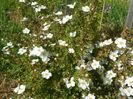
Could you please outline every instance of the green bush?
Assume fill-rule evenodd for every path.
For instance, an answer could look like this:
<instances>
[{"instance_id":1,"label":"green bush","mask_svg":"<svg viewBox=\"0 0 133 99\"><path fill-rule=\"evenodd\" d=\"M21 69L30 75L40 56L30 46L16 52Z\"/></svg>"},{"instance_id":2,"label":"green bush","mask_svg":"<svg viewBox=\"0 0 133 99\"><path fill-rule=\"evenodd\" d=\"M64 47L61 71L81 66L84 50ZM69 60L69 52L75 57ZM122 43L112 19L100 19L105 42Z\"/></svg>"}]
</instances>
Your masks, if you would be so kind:
<instances>
[{"instance_id":1,"label":"green bush","mask_svg":"<svg viewBox=\"0 0 133 99\"><path fill-rule=\"evenodd\" d=\"M0 34L1 38L0 45L0 73L1 75L0 82L5 82L1 84L6 87L0 87L2 92L6 90L5 94L0 94L1 97L6 97L5 95L6 93L8 97L12 97L14 99L31 99L31 97L35 99L79 99L83 98L88 99L122 99L121 93L124 97L133 95L130 93L126 93L122 94L123 90L127 90L126 87L130 89L132 85L123 82L131 79L125 78L129 76L132 79L132 72L133 70L131 61L132 55L131 40L129 36L117 37L112 37L108 35L104 38L105 34L101 35L100 25L103 24L101 20L103 8L103 1L99 0L86 0L84 1L78 0L75 2L75 6L66 4L67 2L59 0L38 0L37 3L30 1L24 1L20 2L13 0L11 1L7 0L2 9L2 14L0 22L4 25L0 25Z\"/></svg>"}]
</instances>

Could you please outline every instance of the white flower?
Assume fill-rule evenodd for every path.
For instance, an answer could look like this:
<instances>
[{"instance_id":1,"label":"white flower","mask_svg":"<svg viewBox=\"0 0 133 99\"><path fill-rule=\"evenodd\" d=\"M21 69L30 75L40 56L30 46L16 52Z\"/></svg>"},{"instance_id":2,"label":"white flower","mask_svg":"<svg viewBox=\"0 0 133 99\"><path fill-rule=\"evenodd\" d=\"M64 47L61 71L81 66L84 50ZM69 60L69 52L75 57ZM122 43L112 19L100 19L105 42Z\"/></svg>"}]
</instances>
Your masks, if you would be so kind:
<instances>
[{"instance_id":1,"label":"white flower","mask_svg":"<svg viewBox=\"0 0 133 99\"><path fill-rule=\"evenodd\" d=\"M67 88L74 87L75 86L74 77L71 77L69 81L67 80L66 79L66 84Z\"/></svg>"},{"instance_id":2,"label":"white flower","mask_svg":"<svg viewBox=\"0 0 133 99\"><path fill-rule=\"evenodd\" d=\"M94 95L89 93L88 95L83 98L85 99L95 99L95 96Z\"/></svg>"},{"instance_id":3,"label":"white flower","mask_svg":"<svg viewBox=\"0 0 133 99\"><path fill-rule=\"evenodd\" d=\"M37 62L39 62L39 59L33 59L31 63L33 65Z\"/></svg>"},{"instance_id":4,"label":"white flower","mask_svg":"<svg viewBox=\"0 0 133 99\"><path fill-rule=\"evenodd\" d=\"M118 56L118 51L113 51L115 52L111 52L109 56L110 59L114 61L116 61L116 60Z\"/></svg>"},{"instance_id":5,"label":"white flower","mask_svg":"<svg viewBox=\"0 0 133 99\"><path fill-rule=\"evenodd\" d=\"M106 76L106 78L111 79L115 77L116 77L116 72L115 74L112 70L108 70L110 71L107 71Z\"/></svg>"},{"instance_id":6,"label":"white flower","mask_svg":"<svg viewBox=\"0 0 133 99\"><path fill-rule=\"evenodd\" d=\"M67 46L69 45L65 42L67 41L59 40L58 40L59 45L63 46Z\"/></svg>"},{"instance_id":7,"label":"white flower","mask_svg":"<svg viewBox=\"0 0 133 99\"><path fill-rule=\"evenodd\" d=\"M103 41L105 42L101 42L100 41L99 46L102 47L106 45L109 45L113 43L112 39L108 39L108 40Z\"/></svg>"},{"instance_id":8,"label":"white flower","mask_svg":"<svg viewBox=\"0 0 133 99\"><path fill-rule=\"evenodd\" d=\"M30 53L29 56L41 56L44 51L45 51L41 46L39 47L35 46L31 51L30 49Z\"/></svg>"},{"instance_id":9,"label":"white flower","mask_svg":"<svg viewBox=\"0 0 133 99\"><path fill-rule=\"evenodd\" d=\"M34 6L38 4L38 3L34 1L35 2L31 2L31 6Z\"/></svg>"},{"instance_id":10,"label":"white flower","mask_svg":"<svg viewBox=\"0 0 133 99\"><path fill-rule=\"evenodd\" d=\"M19 2L21 2L25 3L25 0L19 0Z\"/></svg>"},{"instance_id":11,"label":"white flower","mask_svg":"<svg viewBox=\"0 0 133 99\"><path fill-rule=\"evenodd\" d=\"M68 22L71 18L72 20L72 15L66 15L66 17L65 15L61 21L59 21L60 24L64 24Z\"/></svg>"},{"instance_id":12,"label":"white flower","mask_svg":"<svg viewBox=\"0 0 133 99\"><path fill-rule=\"evenodd\" d=\"M133 76L131 77L127 77L124 84L130 86L128 87L133 87Z\"/></svg>"},{"instance_id":13,"label":"white flower","mask_svg":"<svg viewBox=\"0 0 133 99\"><path fill-rule=\"evenodd\" d=\"M58 16L63 14L62 11L59 11L53 14L57 15L58 15Z\"/></svg>"},{"instance_id":14,"label":"white flower","mask_svg":"<svg viewBox=\"0 0 133 99\"><path fill-rule=\"evenodd\" d=\"M42 9L46 9L46 6L42 5L39 6L39 7L42 11Z\"/></svg>"},{"instance_id":15,"label":"white flower","mask_svg":"<svg viewBox=\"0 0 133 99\"><path fill-rule=\"evenodd\" d=\"M118 38L115 40L115 44L116 44L118 48L126 48L126 40L122 38Z\"/></svg>"},{"instance_id":16,"label":"white flower","mask_svg":"<svg viewBox=\"0 0 133 99\"><path fill-rule=\"evenodd\" d=\"M38 4L36 7L32 7L35 9L35 12L39 12L44 9L46 9L46 6L42 5L39 6Z\"/></svg>"},{"instance_id":17,"label":"white flower","mask_svg":"<svg viewBox=\"0 0 133 99\"><path fill-rule=\"evenodd\" d=\"M76 4L76 2L73 3L75 4L70 4L66 5L71 9L75 9L74 8Z\"/></svg>"},{"instance_id":18,"label":"white flower","mask_svg":"<svg viewBox=\"0 0 133 99\"><path fill-rule=\"evenodd\" d=\"M84 80L79 78L78 81L78 83L79 81L78 86L84 90L88 88L89 90L89 84Z\"/></svg>"},{"instance_id":19,"label":"white flower","mask_svg":"<svg viewBox=\"0 0 133 99\"><path fill-rule=\"evenodd\" d=\"M133 49L131 52L132 56L133 54Z\"/></svg>"},{"instance_id":20,"label":"white flower","mask_svg":"<svg viewBox=\"0 0 133 99\"><path fill-rule=\"evenodd\" d=\"M13 48L13 43L12 42L8 42L7 45L7 47Z\"/></svg>"},{"instance_id":21,"label":"white flower","mask_svg":"<svg viewBox=\"0 0 133 99\"><path fill-rule=\"evenodd\" d=\"M100 67L102 66L100 65L99 61L93 60L93 63L92 61L91 67L95 70Z\"/></svg>"},{"instance_id":22,"label":"white flower","mask_svg":"<svg viewBox=\"0 0 133 99\"><path fill-rule=\"evenodd\" d=\"M106 84L111 85L111 84L113 80L105 77L103 79L103 83Z\"/></svg>"},{"instance_id":23,"label":"white flower","mask_svg":"<svg viewBox=\"0 0 133 99\"><path fill-rule=\"evenodd\" d=\"M50 39L53 37L53 34L51 33L49 33L45 36Z\"/></svg>"},{"instance_id":24,"label":"white flower","mask_svg":"<svg viewBox=\"0 0 133 99\"><path fill-rule=\"evenodd\" d=\"M131 65L133 65L133 58L131 61Z\"/></svg>"},{"instance_id":25,"label":"white flower","mask_svg":"<svg viewBox=\"0 0 133 99\"><path fill-rule=\"evenodd\" d=\"M80 69L81 68L85 69L86 67L85 63L83 63L80 65Z\"/></svg>"},{"instance_id":26,"label":"white flower","mask_svg":"<svg viewBox=\"0 0 133 99\"><path fill-rule=\"evenodd\" d=\"M74 32L70 32L70 37L75 37L76 35L76 31Z\"/></svg>"},{"instance_id":27,"label":"white flower","mask_svg":"<svg viewBox=\"0 0 133 99\"><path fill-rule=\"evenodd\" d=\"M47 31L50 27L52 25L48 24L46 26L45 24L42 30L44 31Z\"/></svg>"},{"instance_id":28,"label":"white flower","mask_svg":"<svg viewBox=\"0 0 133 99\"><path fill-rule=\"evenodd\" d=\"M20 21L27 21L29 19L26 17L22 17L24 18Z\"/></svg>"},{"instance_id":29,"label":"white flower","mask_svg":"<svg viewBox=\"0 0 133 99\"><path fill-rule=\"evenodd\" d=\"M133 95L133 88L129 87L125 88L122 87L118 90L120 90L122 96L128 96L128 97Z\"/></svg>"},{"instance_id":30,"label":"white flower","mask_svg":"<svg viewBox=\"0 0 133 99\"><path fill-rule=\"evenodd\" d=\"M70 53L74 53L76 51L72 48L69 48L68 51Z\"/></svg>"},{"instance_id":31,"label":"white flower","mask_svg":"<svg viewBox=\"0 0 133 99\"><path fill-rule=\"evenodd\" d=\"M49 60L49 55L46 51L44 55L43 53L40 57L41 58L43 62L47 63L50 59Z\"/></svg>"},{"instance_id":32,"label":"white flower","mask_svg":"<svg viewBox=\"0 0 133 99\"><path fill-rule=\"evenodd\" d=\"M23 47L19 49L18 52L19 55L22 55L27 52L27 49Z\"/></svg>"},{"instance_id":33,"label":"white flower","mask_svg":"<svg viewBox=\"0 0 133 99\"><path fill-rule=\"evenodd\" d=\"M18 85L14 90L14 92L18 94L22 94L25 90L26 86L24 85Z\"/></svg>"},{"instance_id":34,"label":"white flower","mask_svg":"<svg viewBox=\"0 0 133 99\"><path fill-rule=\"evenodd\" d=\"M90 7L86 6L84 6L83 8L82 6L82 11L85 12L90 12Z\"/></svg>"},{"instance_id":35,"label":"white flower","mask_svg":"<svg viewBox=\"0 0 133 99\"><path fill-rule=\"evenodd\" d=\"M50 70L46 70L41 73L43 78L48 79L51 77L52 77L52 73L50 72L48 71Z\"/></svg>"},{"instance_id":36,"label":"white flower","mask_svg":"<svg viewBox=\"0 0 133 99\"><path fill-rule=\"evenodd\" d=\"M27 28L24 28L23 31L24 34L29 34L30 32L31 31Z\"/></svg>"}]
</instances>

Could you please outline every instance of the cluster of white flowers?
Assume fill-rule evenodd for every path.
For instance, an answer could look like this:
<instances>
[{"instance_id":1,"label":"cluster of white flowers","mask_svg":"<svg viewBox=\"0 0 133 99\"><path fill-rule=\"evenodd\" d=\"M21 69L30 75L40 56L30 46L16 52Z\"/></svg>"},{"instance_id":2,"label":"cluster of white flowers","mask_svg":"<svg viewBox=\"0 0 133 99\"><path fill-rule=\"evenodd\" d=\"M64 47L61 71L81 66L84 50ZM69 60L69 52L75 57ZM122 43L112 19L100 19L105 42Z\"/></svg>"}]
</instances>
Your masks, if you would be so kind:
<instances>
[{"instance_id":1,"label":"cluster of white flowers","mask_svg":"<svg viewBox=\"0 0 133 99\"><path fill-rule=\"evenodd\" d=\"M47 51L40 46L41 47L33 46L35 47L31 50L30 51L29 56L36 56L41 58L43 62L47 63L49 60L49 55Z\"/></svg>"},{"instance_id":2,"label":"cluster of white flowers","mask_svg":"<svg viewBox=\"0 0 133 99\"><path fill-rule=\"evenodd\" d=\"M52 73L50 72L48 72L50 71L46 69L46 70L41 73L42 77L46 79L50 79L48 78L52 77Z\"/></svg>"},{"instance_id":3,"label":"cluster of white flowers","mask_svg":"<svg viewBox=\"0 0 133 99\"><path fill-rule=\"evenodd\" d=\"M133 97L133 76L131 77L127 77L123 84L122 83L122 87L119 88L121 89L119 89L121 93L122 96L127 96L129 99L132 95Z\"/></svg>"},{"instance_id":4,"label":"cluster of white flowers","mask_svg":"<svg viewBox=\"0 0 133 99\"><path fill-rule=\"evenodd\" d=\"M24 85L18 85L13 91L18 94L22 94L25 90L26 86Z\"/></svg>"}]
</instances>

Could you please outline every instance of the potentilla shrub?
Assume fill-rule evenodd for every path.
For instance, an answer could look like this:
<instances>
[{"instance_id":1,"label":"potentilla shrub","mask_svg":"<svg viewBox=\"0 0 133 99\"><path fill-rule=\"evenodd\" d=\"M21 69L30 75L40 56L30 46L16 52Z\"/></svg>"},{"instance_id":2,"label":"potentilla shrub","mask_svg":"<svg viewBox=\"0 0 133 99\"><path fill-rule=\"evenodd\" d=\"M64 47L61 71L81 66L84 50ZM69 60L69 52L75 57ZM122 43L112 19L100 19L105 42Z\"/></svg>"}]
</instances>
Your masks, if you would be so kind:
<instances>
[{"instance_id":1,"label":"potentilla shrub","mask_svg":"<svg viewBox=\"0 0 133 99\"><path fill-rule=\"evenodd\" d=\"M15 87L10 86L11 93L10 96L14 99L59 99L121 99L124 97L132 98L133 94L133 78L132 73L133 69L132 67L133 63L132 57L133 53L132 49L128 43L130 42L124 37L109 38L107 39L99 38L99 24L101 20L102 2L101 0L94 0L76 1L71 4L63 4L60 0L54 1L41 0L28 2L28 0L20 0L14 4L18 4L16 8L21 13L21 19L17 24L21 25L21 29L20 32L10 34L9 39L1 39L1 42L3 42L1 64L3 66L8 66L2 72L12 79L11 81L15 82Z\"/></svg>"}]
</instances>

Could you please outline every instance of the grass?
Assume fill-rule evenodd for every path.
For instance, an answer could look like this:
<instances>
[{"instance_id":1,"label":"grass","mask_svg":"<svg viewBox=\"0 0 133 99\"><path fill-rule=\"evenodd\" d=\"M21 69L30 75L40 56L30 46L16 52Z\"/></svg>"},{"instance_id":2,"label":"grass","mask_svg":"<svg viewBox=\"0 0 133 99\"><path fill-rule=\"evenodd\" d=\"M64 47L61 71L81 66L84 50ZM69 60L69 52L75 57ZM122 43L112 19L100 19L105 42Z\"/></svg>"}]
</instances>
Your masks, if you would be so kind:
<instances>
[{"instance_id":1,"label":"grass","mask_svg":"<svg viewBox=\"0 0 133 99\"><path fill-rule=\"evenodd\" d=\"M124 27L127 15L129 3L129 0L107 0L106 5L107 3L107 9L109 9L107 13L105 15L105 20L104 21L106 26L108 26L112 32L116 32L117 33L122 32L123 28Z\"/></svg>"}]
</instances>

